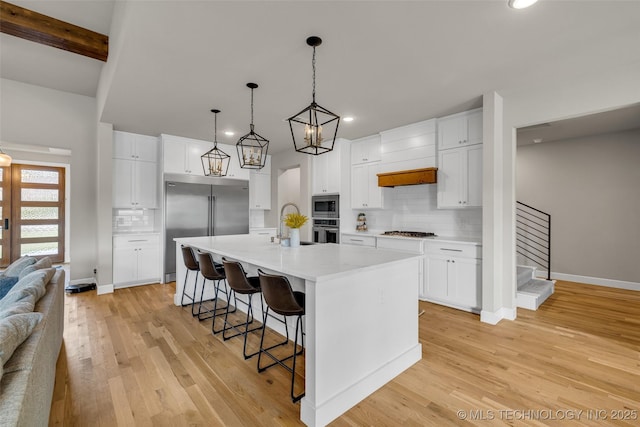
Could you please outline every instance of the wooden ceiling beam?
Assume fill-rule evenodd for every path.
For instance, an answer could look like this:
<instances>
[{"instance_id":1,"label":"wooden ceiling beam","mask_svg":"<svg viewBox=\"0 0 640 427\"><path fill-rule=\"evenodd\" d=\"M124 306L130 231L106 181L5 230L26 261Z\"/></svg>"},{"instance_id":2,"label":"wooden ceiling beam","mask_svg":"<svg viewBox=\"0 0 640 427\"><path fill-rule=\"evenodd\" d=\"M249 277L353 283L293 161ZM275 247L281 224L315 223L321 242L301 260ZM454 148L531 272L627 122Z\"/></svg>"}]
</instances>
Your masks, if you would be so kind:
<instances>
[{"instance_id":1,"label":"wooden ceiling beam","mask_svg":"<svg viewBox=\"0 0 640 427\"><path fill-rule=\"evenodd\" d=\"M0 32L64 50L106 62L108 55L108 36L26 9L0 0Z\"/></svg>"}]
</instances>

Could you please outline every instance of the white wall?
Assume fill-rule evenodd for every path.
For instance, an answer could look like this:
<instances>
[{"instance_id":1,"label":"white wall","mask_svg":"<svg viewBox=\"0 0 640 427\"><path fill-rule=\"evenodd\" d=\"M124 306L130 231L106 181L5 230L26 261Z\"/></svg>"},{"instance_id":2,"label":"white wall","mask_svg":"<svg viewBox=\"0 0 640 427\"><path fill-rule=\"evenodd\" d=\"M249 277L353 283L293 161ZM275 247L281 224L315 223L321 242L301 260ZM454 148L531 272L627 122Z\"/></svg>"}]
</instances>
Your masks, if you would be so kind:
<instances>
[{"instance_id":1,"label":"white wall","mask_svg":"<svg viewBox=\"0 0 640 427\"><path fill-rule=\"evenodd\" d=\"M640 138L640 130L553 142L522 146L517 148L517 199L551 214L552 218L552 272L640 283L640 264L638 258L640 251Z\"/></svg>"},{"instance_id":2,"label":"white wall","mask_svg":"<svg viewBox=\"0 0 640 427\"><path fill-rule=\"evenodd\" d=\"M484 133L485 167L483 187L484 201L491 200L492 206L483 206L483 312L495 314L494 321L507 317L504 313L515 309L515 178L516 128L613 109L638 103L640 99L640 86L638 78L640 74L640 61L631 59L616 63L595 61L592 68L580 68L564 75L555 75L543 84L535 82L524 82L516 89L498 91L505 109L488 107L487 97L493 96L495 92L485 94L484 113L499 118L502 126L502 135L495 135L486 125ZM501 159L501 163L488 165L498 171L493 180L486 179L488 171L487 159ZM486 303L484 295L490 290L496 291L499 296ZM487 244L490 240L494 250L487 250ZM502 215L500 223L495 222L496 215ZM548 69L554 64L546 64Z\"/></svg>"},{"instance_id":3,"label":"white wall","mask_svg":"<svg viewBox=\"0 0 640 427\"><path fill-rule=\"evenodd\" d=\"M25 144L70 149L72 153L70 159L70 175L67 179L71 189L70 218L70 239L71 279L90 278L96 265L96 108L96 99L49 89L5 79L0 79L1 97L0 140L13 144ZM33 160L39 160L34 154Z\"/></svg>"}]
</instances>

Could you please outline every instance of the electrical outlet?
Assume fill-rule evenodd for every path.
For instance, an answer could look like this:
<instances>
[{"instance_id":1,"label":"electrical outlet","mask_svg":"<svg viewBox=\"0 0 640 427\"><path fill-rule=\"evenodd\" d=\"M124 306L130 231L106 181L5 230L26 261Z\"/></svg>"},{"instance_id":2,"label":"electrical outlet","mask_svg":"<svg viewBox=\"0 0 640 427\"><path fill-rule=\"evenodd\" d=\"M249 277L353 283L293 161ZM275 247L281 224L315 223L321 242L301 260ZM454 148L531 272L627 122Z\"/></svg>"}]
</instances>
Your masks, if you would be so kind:
<instances>
[{"instance_id":1,"label":"electrical outlet","mask_svg":"<svg viewBox=\"0 0 640 427\"><path fill-rule=\"evenodd\" d=\"M94 268L93 273L95 276L97 273L97 268Z\"/></svg>"}]
</instances>

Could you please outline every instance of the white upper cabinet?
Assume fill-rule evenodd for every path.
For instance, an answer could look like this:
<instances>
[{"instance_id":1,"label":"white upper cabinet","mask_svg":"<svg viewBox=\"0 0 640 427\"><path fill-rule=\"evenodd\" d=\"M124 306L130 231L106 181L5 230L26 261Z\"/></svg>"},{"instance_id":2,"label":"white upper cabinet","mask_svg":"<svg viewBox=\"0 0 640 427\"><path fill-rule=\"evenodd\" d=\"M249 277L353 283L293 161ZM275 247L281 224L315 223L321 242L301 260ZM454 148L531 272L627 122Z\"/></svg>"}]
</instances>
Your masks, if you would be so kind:
<instances>
[{"instance_id":1,"label":"white upper cabinet","mask_svg":"<svg viewBox=\"0 0 640 427\"><path fill-rule=\"evenodd\" d=\"M352 141L351 146L351 165L381 161L381 138L379 134Z\"/></svg>"},{"instance_id":2,"label":"white upper cabinet","mask_svg":"<svg viewBox=\"0 0 640 427\"><path fill-rule=\"evenodd\" d=\"M437 208L454 208L477 207L482 206L482 144L477 144L472 146L440 151L439 158L437 192Z\"/></svg>"},{"instance_id":3,"label":"white upper cabinet","mask_svg":"<svg viewBox=\"0 0 640 427\"><path fill-rule=\"evenodd\" d=\"M381 132L381 161L379 173L393 172L405 170L419 169L436 166L436 124L435 119L431 119L425 121Z\"/></svg>"},{"instance_id":4,"label":"white upper cabinet","mask_svg":"<svg viewBox=\"0 0 640 427\"><path fill-rule=\"evenodd\" d=\"M312 195L320 194L339 193L341 180L341 150L340 141L336 141L333 150L327 153L313 156L312 163Z\"/></svg>"},{"instance_id":5,"label":"white upper cabinet","mask_svg":"<svg viewBox=\"0 0 640 427\"><path fill-rule=\"evenodd\" d=\"M437 119L438 147L439 150L443 150L462 147L468 145L481 144L483 139L483 118L482 109L477 109Z\"/></svg>"},{"instance_id":6,"label":"white upper cabinet","mask_svg":"<svg viewBox=\"0 0 640 427\"><path fill-rule=\"evenodd\" d=\"M158 139L154 137L115 131L113 141L113 171L112 204L113 208L146 208L153 209L158 207L158 182L159 178L157 169L158 147Z\"/></svg>"},{"instance_id":7,"label":"white upper cabinet","mask_svg":"<svg viewBox=\"0 0 640 427\"><path fill-rule=\"evenodd\" d=\"M377 174L379 170L379 162L356 165L352 166L351 173L351 209L378 209L383 208L383 188L378 186Z\"/></svg>"},{"instance_id":8,"label":"white upper cabinet","mask_svg":"<svg viewBox=\"0 0 640 427\"><path fill-rule=\"evenodd\" d=\"M113 148L113 158L131 160L152 162L156 163L158 158L158 138L150 136L131 133L118 131L114 131Z\"/></svg>"},{"instance_id":9,"label":"white upper cabinet","mask_svg":"<svg viewBox=\"0 0 640 427\"><path fill-rule=\"evenodd\" d=\"M201 160L201 156L213 147L213 143L166 135L162 135L163 146L164 150L164 172L169 173L188 174L204 176L204 172Z\"/></svg>"},{"instance_id":10,"label":"white upper cabinet","mask_svg":"<svg viewBox=\"0 0 640 427\"><path fill-rule=\"evenodd\" d=\"M188 174L193 175L204 176L204 172L201 156L214 147L213 142L192 139L167 135L162 135L164 151L164 172L169 173ZM250 174L250 170L241 168L239 163L236 146L218 143L217 147L230 156L226 178L249 180Z\"/></svg>"}]
</instances>

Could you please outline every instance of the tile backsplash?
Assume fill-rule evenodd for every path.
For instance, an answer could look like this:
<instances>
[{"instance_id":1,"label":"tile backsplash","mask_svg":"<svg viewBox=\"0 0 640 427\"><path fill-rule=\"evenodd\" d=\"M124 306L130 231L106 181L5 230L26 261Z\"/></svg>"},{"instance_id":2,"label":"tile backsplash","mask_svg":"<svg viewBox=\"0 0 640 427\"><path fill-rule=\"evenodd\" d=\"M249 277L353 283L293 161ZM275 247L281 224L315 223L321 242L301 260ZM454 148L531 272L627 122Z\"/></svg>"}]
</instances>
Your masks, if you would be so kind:
<instances>
[{"instance_id":1,"label":"tile backsplash","mask_svg":"<svg viewBox=\"0 0 640 427\"><path fill-rule=\"evenodd\" d=\"M139 209L135 210L119 209L113 209L113 231L116 235L117 233L138 232L152 232L157 231L156 226L156 221L157 210L149 209Z\"/></svg>"},{"instance_id":2,"label":"tile backsplash","mask_svg":"<svg viewBox=\"0 0 640 427\"><path fill-rule=\"evenodd\" d=\"M386 209L380 210L366 210L368 228L374 230L401 230L433 232L438 235L445 236L476 237L482 238L482 208L452 209L437 209L437 185L413 185L384 189L384 202ZM356 216L357 211L353 211Z\"/></svg>"}]
</instances>

